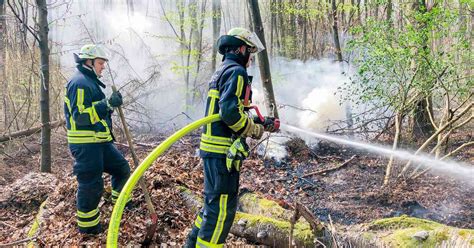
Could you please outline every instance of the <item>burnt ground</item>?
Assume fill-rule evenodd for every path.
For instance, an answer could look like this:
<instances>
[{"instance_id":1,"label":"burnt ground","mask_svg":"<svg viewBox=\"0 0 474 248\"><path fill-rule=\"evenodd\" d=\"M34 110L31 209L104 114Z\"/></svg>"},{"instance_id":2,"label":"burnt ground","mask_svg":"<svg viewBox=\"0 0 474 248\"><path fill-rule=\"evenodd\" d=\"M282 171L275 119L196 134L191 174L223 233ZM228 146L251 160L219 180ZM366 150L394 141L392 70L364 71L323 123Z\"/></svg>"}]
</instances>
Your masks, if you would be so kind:
<instances>
[{"instance_id":1,"label":"burnt ground","mask_svg":"<svg viewBox=\"0 0 474 248\"><path fill-rule=\"evenodd\" d=\"M333 147L328 150L318 154L318 151L304 152L275 167L272 162L253 160L255 170L246 165L242 178L249 178L249 182L256 181L260 183L248 183L242 179L242 186L247 187L252 191L257 191L270 198L279 199L288 202L300 201L310 208L322 221L328 221L328 215L335 222L346 225L357 224L371 221L375 219L405 215L433 220L445 224L461 228L474 228L474 191L461 182L451 179L434 175L428 173L414 180L392 182L388 187L382 188L382 185L387 159L375 157L352 150L346 147ZM349 159L353 155L359 155L345 167L341 169L321 175L303 177L308 173L340 164ZM473 158L472 150L459 156ZM344 154L340 154L340 150L345 150ZM398 167L402 167L405 163L401 163Z\"/></svg>"},{"instance_id":2,"label":"burnt ground","mask_svg":"<svg viewBox=\"0 0 474 248\"><path fill-rule=\"evenodd\" d=\"M347 225L369 222L375 219L405 214L437 221L441 223L462 228L474 228L474 193L472 189L455 180L427 173L415 181L403 181L395 182L385 189L381 189L386 163L385 159L328 143L321 143L317 150L312 150L298 140L287 143L290 156L282 162L263 160L254 154L244 165L241 177L241 191L251 190L262 196L279 202L283 206L290 207L296 200L308 206L322 221L327 221L329 214L334 222ZM49 196L45 217L38 239L39 244L55 245L104 244L106 239L105 232L97 237L82 236L75 230L75 180L71 174L72 162L62 130L57 130L53 134L53 172L58 179L41 183L34 177L23 178L27 173L39 171L39 136L33 136L0 145L0 186L3 190L0 194L0 244L11 242L25 238L41 202ZM146 176L149 189L159 216L159 227L155 243L166 243L170 245L179 245L183 243L195 214L187 208L179 195L178 186L185 186L200 195L203 179L200 159L195 157L198 140L198 135L192 135L179 142L147 171ZM120 243L136 244L143 239L146 219L146 207L140 190L134 190L134 198L138 205L134 210L124 213L124 221L121 226ZM302 177L307 173L341 164L353 155L359 156L344 168L322 175ZM113 205L105 200L101 202L102 223L106 228ZM468 148L456 158L472 163L474 155ZM140 142L156 145L163 137L141 137ZM153 147L137 146L139 157L144 158ZM229 244L248 244L245 240L230 236ZM109 196L110 189L106 188L103 199ZM122 151L127 152L126 146L117 145Z\"/></svg>"}]
</instances>

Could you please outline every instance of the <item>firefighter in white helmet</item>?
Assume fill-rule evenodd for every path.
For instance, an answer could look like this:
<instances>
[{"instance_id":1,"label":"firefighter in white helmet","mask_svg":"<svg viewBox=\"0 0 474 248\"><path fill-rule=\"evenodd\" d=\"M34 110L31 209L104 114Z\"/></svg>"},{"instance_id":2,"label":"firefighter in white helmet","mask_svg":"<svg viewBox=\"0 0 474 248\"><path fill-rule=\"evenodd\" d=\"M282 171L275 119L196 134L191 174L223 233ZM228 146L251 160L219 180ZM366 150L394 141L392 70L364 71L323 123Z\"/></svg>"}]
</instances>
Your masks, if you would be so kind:
<instances>
[{"instance_id":1,"label":"firefighter in white helmet","mask_svg":"<svg viewBox=\"0 0 474 248\"><path fill-rule=\"evenodd\" d=\"M114 107L122 106L122 97L119 92L115 92L107 99L101 89L107 87L99 80L109 58L101 46L90 44L82 47L79 53L74 54L77 70L66 86L66 92L64 108L67 130L67 138L70 150L75 160L73 172L78 181L77 200L77 223L80 233L97 234L101 232L100 213L98 207L103 191L103 183L102 174L107 171L112 177L112 201L116 200L122 188L130 175L130 168L128 162L113 144L112 123L111 114Z\"/></svg>"},{"instance_id":2,"label":"firefighter in white helmet","mask_svg":"<svg viewBox=\"0 0 474 248\"><path fill-rule=\"evenodd\" d=\"M242 161L249 155L248 146L245 141L246 138L260 139L265 131L273 131L269 124L267 129L262 125L254 122L254 119L245 112L246 107L250 107L251 99L251 80L247 74L246 68L250 65L253 55L263 50L263 46L255 33L243 28L233 28L225 35L221 36L217 42L218 50L224 57L219 69L215 72L210 81L205 116L219 114L222 120L204 126L200 146L200 155L203 159L204 169L204 206L195 219L193 227L188 237L185 247L223 247L236 213L240 169Z\"/></svg>"}]
</instances>

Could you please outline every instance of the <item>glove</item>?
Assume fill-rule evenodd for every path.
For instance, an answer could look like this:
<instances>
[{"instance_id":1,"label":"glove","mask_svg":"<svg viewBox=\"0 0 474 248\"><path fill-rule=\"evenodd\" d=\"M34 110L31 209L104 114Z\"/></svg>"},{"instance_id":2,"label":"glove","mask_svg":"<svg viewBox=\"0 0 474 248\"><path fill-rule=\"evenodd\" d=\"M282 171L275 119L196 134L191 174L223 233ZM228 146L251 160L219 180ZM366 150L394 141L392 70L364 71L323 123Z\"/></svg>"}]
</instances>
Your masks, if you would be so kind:
<instances>
[{"instance_id":1,"label":"glove","mask_svg":"<svg viewBox=\"0 0 474 248\"><path fill-rule=\"evenodd\" d=\"M271 132L276 132L278 130L275 126L275 118L273 117L264 117L265 119L264 124L263 122L264 131Z\"/></svg>"},{"instance_id":2,"label":"glove","mask_svg":"<svg viewBox=\"0 0 474 248\"><path fill-rule=\"evenodd\" d=\"M120 92L118 91L114 91L111 95L108 100L108 104L112 107L118 107L122 105L123 103L122 96Z\"/></svg>"},{"instance_id":3,"label":"glove","mask_svg":"<svg viewBox=\"0 0 474 248\"><path fill-rule=\"evenodd\" d=\"M226 165L229 172L231 172L233 167L236 171L240 171L240 168L243 160L248 157L249 153L249 148L245 141L245 138L237 138L233 143L229 149L227 153L226 161Z\"/></svg>"},{"instance_id":4,"label":"glove","mask_svg":"<svg viewBox=\"0 0 474 248\"><path fill-rule=\"evenodd\" d=\"M264 130L264 129L263 125L255 123L252 118L248 118L247 122L248 122L244 130L241 135L243 137L250 137L254 139L259 139L262 137Z\"/></svg>"}]
</instances>

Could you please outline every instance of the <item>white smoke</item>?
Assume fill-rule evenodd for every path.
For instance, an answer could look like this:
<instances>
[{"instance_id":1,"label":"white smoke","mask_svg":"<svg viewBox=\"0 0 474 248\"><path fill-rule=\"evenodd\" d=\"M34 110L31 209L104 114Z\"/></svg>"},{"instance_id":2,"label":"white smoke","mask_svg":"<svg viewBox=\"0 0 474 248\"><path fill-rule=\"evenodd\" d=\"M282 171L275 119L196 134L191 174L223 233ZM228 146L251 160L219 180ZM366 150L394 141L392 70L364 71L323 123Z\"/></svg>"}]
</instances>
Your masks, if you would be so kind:
<instances>
[{"instance_id":1,"label":"white smoke","mask_svg":"<svg viewBox=\"0 0 474 248\"><path fill-rule=\"evenodd\" d=\"M306 129L310 130L319 131L319 132L324 131L330 126L331 122L336 121L340 121L345 119L345 111L339 100L335 95L336 89L328 87L329 88L316 88L312 90L302 102L302 107L306 109L310 109L314 111L303 111L298 114L300 126Z\"/></svg>"},{"instance_id":2,"label":"white smoke","mask_svg":"<svg viewBox=\"0 0 474 248\"><path fill-rule=\"evenodd\" d=\"M344 120L346 115L345 106L340 100L340 94L337 94L337 87L342 86L348 79L341 71L339 64L328 59L318 60L311 60L304 62L300 60L291 60L278 57L271 60L271 71L276 101L279 106L279 113L282 122L305 127L306 128L315 131L323 131L327 129L331 122ZM266 113L263 101L262 85L259 75L258 67L254 65L249 70L249 74L255 74L253 86L253 97L254 103L258 105L262 112Z\"/></svg>"},{"instance_id":3,"label":"white smoke","mask_svg":"<svg viewBox=\"0 0 474 248\"><path fill-rule=\"evenodd\" d=\"M187 107L191 113L182 114L185 108L185 94L186 90L181 62L180 44L170 25L164 18L159 1L141 2L134 2L133 12L129 9L125 0L117 0L110 4L96 0L81 0L56 8L51 12L50 19L54 21L51 30L51 38L55 43L60 44L61 63L67 78L75 69L72 53L78 51L85 44L94 42L105 45L110 54L109 64L114 74L114 80L119 88L133 81L141 84L146 81L153 71L159 72L159 76L143 85L142 92L134 92L122 90L125 102L132 99L136 100L141 108L140 113L126 110L126 116L138 126L142 126L144 122L152 124L153 130L168 131L184 125L190 122L190 118L197 119L204 113L202 102L197 102L196 106ZM174 1L163 1L163 5L167 14L172 15L176 12ZM207 24L204 31L203 46L208 48L212 34ZM203 76L207 76L206 62L201 65L202 69L197 82L201 85ZM102 80L107 85L111 85L112 81L107 69ZM111 90L109 86L105 91L106 95L111 94ZM173 25L177 25L177 20L173 20ZM196 75L193 70L191 76Z\"/></svg>"},{"instance_id":4,"label":"white smoke","mask_svg":"<svg viewBox=\"0 0 474 248\"><path fill-rule=\"evenodd\" d=\"M342 86L348 79L342 74L339 64L328 59L307 61L293 60L278 57L271 59L271 71L276 101L279 106L279 113L281 122L304 127L306 129L314 131L325 131L333 121L344 121L346 116L345 105L340 102L341 95L337 94L337 87ZM263 142L257 151L260 155L279 161L288 155L283 144L288 141L288 137L280 137L277 135L273 135L268 142ZM250 75L255 75L253 82L253 103L258 106L263 114L266 114L263 92L258 68L255 64L248 70ZM309 144L317 144L315 137L306 136L302 138Z\"/></svg>"},{"instance_id":5,"label":"white smoke","mask_svg":"<svg viewBox=\"0 0 474 248\"><path fill-rule=\"evenodd\" d=\"M257 152L260 156L264 156L264 158L271 159L273 159L277 161L280 161L288 156L288 153L284 145L289 139L288 137L275 135L272 134L268 139L260 144L257 148Z\"/></svg>"},{"instance_id":6,"label":"white smoke","mask_svg":"<svg viewBox=\"0 0 474 248\"><path fill-rule=\"evenodd\" d=\"M103 1L86 0L82 1L73 1L64 19L66 7L55 9L51 14L52 25L51 34L52 41L62 44L61 59L62 66L70 73L75 69L72 54L84 44L90 42L91 35L95 42L105 42L106 46L121 53L112 53L110 65L115 72L115 82L119 87L133 79L144 81L149 73L150 66L159 65L153 69L159 71L160 75L156 80L147 84L145 94L136 94L136 92L125 92L125 102L132 97L137 97L140 105L146 108L146 119L141 113L127 112L133 119L150 120L159 130L174 123L176 128L180 127L189 122L188 118L183 115L176 117L184 110L185 100L185 88L181 62L180 46L173 30L164 17L159 2L134 2L134 11L129 10L126 0L118 0L106 5ZM307 127L314 130L325 130L330 121L341 120L345 115L344 110L338 104L338 99L334 94L336 89L346 78L342 75L338 64L328 59L303 61L277 57L271 59L271 70L276 100L279 105L280 116L283 122ZM260 107L261 111L265 113L259 71L255 66L249 69L249 73L254 75L254 103ZM206 53L196 82L205 92L210 75L210 56ZM194 120L204 115L204 105L202 101L198 101L187 114ZM209 48L213 42L209 16L204 29L203 46ZM229 19L232 23L223 22L222 33L234 26L246 26L241 22L246 19L238 16ZM174 1L163 1L165 11L172 17L177 12ZM110 85L111 81L107 71L104 78L105 83ZM172 20L177 29L177 20ZM108 87L106 94L111 93ZM191 76L197 73L192 71Z\"/></svg>"}]
</instances>

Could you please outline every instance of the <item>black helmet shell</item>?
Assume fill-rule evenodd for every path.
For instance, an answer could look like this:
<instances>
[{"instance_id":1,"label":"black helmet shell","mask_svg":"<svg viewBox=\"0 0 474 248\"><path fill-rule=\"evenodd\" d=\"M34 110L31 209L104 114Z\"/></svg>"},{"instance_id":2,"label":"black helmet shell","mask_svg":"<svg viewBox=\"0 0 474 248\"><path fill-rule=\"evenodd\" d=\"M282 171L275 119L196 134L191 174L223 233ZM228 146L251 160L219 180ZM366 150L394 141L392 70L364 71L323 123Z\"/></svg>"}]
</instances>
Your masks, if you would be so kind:
<instances>
[{"instance_id":1,"label":"black helmet shell","mask_svg":"<svg viewBox=\"0 0 474 248\"><path fill-rule=\"evenodd\" d=\"M218 40L217 42L218 52L223 55L226 53L226 48L235 48L239 47L243 45L248 45L243 41L242 40L230 35L222 35Z\"/></svg>"}]
</instances>

